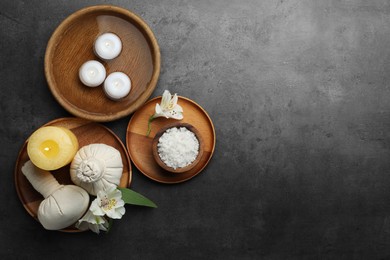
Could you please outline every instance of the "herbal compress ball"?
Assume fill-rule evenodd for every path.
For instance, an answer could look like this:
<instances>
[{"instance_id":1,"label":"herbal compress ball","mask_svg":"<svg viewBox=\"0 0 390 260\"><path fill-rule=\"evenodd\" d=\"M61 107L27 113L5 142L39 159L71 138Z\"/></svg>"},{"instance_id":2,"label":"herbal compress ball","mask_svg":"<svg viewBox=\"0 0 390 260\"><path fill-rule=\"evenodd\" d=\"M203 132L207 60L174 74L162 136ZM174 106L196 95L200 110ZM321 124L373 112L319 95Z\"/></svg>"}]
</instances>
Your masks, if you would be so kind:
<instances>
[{"instance_id":1,"label":"herbal compress ball","mask_svg":"<svg viewBox=\"0 0 390 260\"><path fill-rule=\"evenodd\" d=\"M89 204L89 194L83 189L74 185L60 185L50 172L37 168L30 160L22 166L22 171L31 184L45 199L40 203L38 211L38 219L45 229L52 230L57 230L65 228L75 223L79 219L80 219L87 209Z\"/></svg>"},{"instance_id":2,"label":"herbal compress ball","mask_svg":"<svg viewBox=\"0 0 390 260\"><path fill-rule=\"evenodd\" d=\"M72 182L86 190L90 195L97 195L98 192L102 190L106 190L110 187L119 185L123 170L123 165L120 152L111 146L104 144L91 144L81 148L76 154L71 164L70 173Z\"/></svg>"}]
</instances>

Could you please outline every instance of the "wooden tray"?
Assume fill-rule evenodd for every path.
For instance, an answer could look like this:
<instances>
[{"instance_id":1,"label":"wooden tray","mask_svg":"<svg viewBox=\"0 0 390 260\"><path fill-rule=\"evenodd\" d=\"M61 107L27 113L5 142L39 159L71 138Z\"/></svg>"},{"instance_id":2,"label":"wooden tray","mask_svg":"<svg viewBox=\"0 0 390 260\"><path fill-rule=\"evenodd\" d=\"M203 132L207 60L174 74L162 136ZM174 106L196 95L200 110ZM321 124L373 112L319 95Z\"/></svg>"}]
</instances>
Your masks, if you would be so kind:
<instances>
[{"instance_id":1,"label":"wooden tray","mask_svg":"<svg viewBox=\"0 0 390 260\"><path fill-rule=\"evenodd\" d=\"M103 143L111 146L117 149L121 154L123 165L123 173L120 182L120 187L129 187L131 182L132 172L130 160L126 149L121 141L111 130L100 124L77 118L59 118L44 125L51 126L60 126L68 128L75 134L78 139L80 148L86 145L94 143ZM27 152L27 140L22 147L17 158L15 169L15 184L18 196L29 214L37 220L37 214L39 205L43 199L42 195L35 190L21 171L21 167L29 160ZM54 177L57 179L60 184L73 184L70 178L69 169L71 165L68 165L52 172ZM73 226L60 231L71 232L79 232L79 230ZM94 197L90 197L92 202Z\"/></svg>"},{"instance_id":2,"label":"wooden tray","mask_svg":"<svg viewBox=\"0 0 390 260\"><path fill-rule=\"evenodd\" d=\"M101 5L84 8L67 17L57 28L49 40L45 56L45 73L49 88L56 99L66 110L76 116L90 120L103 122L115 120L133 113L139 107L149 98L156 86L160 71L160 52L158 44L152 31L142 19L133 13L125 9L108 5ZM92 59L99 60L105 67L108 75L112 72L119 71L123 72L129 76L132 82L132 88L130 94L120 101L113 101L105 96L102 86L90 88L82 84L78 76L78 70L83 63ZM122 52L118 57L110 61L102 61L94 54L93 45L96 38L101 34L107 32L116 33L122 40Z\"/></svg>"},{"instance_id":3,"label":"wooden tray","mask_svg":"<svg viewBox=\"0 0 390 260\"><path fill-rule=\"evenodd\" d=\"M150 135L146 137L148 119L155 111L155 104L161 102L161 97L157 97L149 101L136 112L132 117L127 127L126 142L130 157L136 167L147 177L158 182L169 184L184 182L192 178L198 174L206 167L214 152L216 140L215 130L212 122L206 111L199 105L193 101L187 98L179 97L178 105L181 105L184 111L184 118L180 121L172 119L160 118L155 119L152 123L152 129ZM173 173L166 171L159 166L154 159L152 149L153 138L160 129L165 126L176 122L188 123L196 127L199 131L204 143L204 150L203 155L199 163L188 172L178 173Z\"/></svg>"}]
</instances>

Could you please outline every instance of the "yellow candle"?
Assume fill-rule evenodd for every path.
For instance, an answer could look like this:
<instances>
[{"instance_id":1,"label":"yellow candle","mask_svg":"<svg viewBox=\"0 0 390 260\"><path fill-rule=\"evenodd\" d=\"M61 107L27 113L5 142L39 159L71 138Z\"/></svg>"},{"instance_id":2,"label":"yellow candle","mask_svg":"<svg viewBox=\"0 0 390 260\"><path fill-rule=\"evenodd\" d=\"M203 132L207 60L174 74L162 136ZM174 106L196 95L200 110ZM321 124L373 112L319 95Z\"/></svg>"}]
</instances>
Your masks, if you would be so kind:
<instances>
[{"instance_id":1,"label":"yellow candle","mask_svg":"<svg viewBox=\"0 0 390 260\"><path fill-rule=\"evenodd\" d=\"M46 126L48 127L43 127L35 131L29 138L27 146L27 152L30 159L35 166L48 171L60 168L70 163L78 150L78 141L75 135L68 129L62 127Z\"/></svg>"}]
</instances>

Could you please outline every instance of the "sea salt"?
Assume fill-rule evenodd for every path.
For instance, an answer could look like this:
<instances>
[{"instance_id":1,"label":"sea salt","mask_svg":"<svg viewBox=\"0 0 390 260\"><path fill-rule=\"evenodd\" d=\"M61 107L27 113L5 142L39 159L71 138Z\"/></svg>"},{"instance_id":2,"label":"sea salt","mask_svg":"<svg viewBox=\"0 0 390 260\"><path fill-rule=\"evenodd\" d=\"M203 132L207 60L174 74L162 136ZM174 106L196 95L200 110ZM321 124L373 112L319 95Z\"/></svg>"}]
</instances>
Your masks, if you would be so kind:
<instances>
[{"instance_id":1,"label":"sea salt","mask_svg":"<svg viewBox=\"0 0 390 260\"><path fill-rule=\"evenodd\" d=\"M190 131L185 127L174 127L167 129L164 133L159 139L157 146L158 153L162 161L169 167L174 169L181 168L187 166L193 162L196 158L199 152L199 142L194 133Z\"/></svg>"}]
</instances>

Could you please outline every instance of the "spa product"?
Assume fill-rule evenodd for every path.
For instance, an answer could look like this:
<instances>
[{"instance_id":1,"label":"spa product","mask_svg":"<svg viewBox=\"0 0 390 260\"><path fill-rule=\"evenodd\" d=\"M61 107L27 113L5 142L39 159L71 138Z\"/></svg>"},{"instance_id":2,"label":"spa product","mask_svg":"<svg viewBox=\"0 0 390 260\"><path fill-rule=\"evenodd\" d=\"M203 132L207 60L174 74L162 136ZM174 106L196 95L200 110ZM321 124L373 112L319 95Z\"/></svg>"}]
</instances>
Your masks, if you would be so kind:
<instances>
[{"instance_id":1,"label":"spa product","mask_svg":"<svg viewBox=\"0 0 390 260\"><path fill-rule=\"evenodd\" d=\"M110 99L114 100L118 100L128 95L131 89L131 82L129 77L125 74L121 72L113 72L107 77L104 83L104 89L105 93Z\"/></svg>"},{"instance_id":2,"label":"spa product","mask_svg":"<svg viewBox=\"0 0 390 260\"><path fill-rule=\"evenodd\" d=\"M110 187L119 185L123 170L123 166L120 152L111 146L104 144L91 144L81 148L76 154L71 164L70 170L71 180L77 185L85 189L90 195L97 195L98 192L102 190L106 190Z\"/></svg>"},{"instance_id":3,"label":"spa product","mask_svg":"<svg viewBox=\"0 0 390 260\"><path fill-rule=\"evenodd\" d=\"M81 82L85 85L89 87L96 87L102 84L104 81L106 77L106 71L104 66L99 62L95 60L89 60L82 65L79 70L79 77Z\"/></svg>"},{"instance_id":4,"label":"spa product","mask_svg":"<svg viewBox=\"0 0 390 260\"><path fill-rule=\"evenodd\" d=\"M45 229L52 230L57 230L65 228L73 224L84 215L89 205L89 194L83 189L74 185L60 185L50 172L37 168L31 161L27 161L22 168L23 173L32 185L45 199L40 203L38 211L38 219Z\"/></svg>"},{"instance_id":5,"label":"spa product","mask_svg":"<svg viewBox=\"0 0 390 260\"><path fill-rule=\"evenodd\" d=\"M189 165L194 162L198 155L199 151L199 142L194 133L190 131L185 127L173 127L166 130L159 139L157 146L157 150L160 158L166 165L174 169L184 167Z\"/></svg>"},{"instance_id":6,"label":"spa product","mask_svg":"<svg viewBox=\"0 0 390 260\"><path fill-rule=\"evenodd\" d=\"M110 60L116 58L120 53L122 49L122 43L120 39L116 34L110 33L104 33L97 38L94 45L95 54L104 60Z\"/></svg>"},{"instance_id":7,"label":"spa product","mask_svg":"<svg viewBox=\"0 0 390 260\"><path fill-rule=\"evenodd\" d=\"M28 156L34 165L44 170L55 170L64 166L71 162L78 149L78 141L75 135L68 129L62 127L48 126L40 128L33 133L28 140L27 149Z\"/></svg>"}]
</instances>

